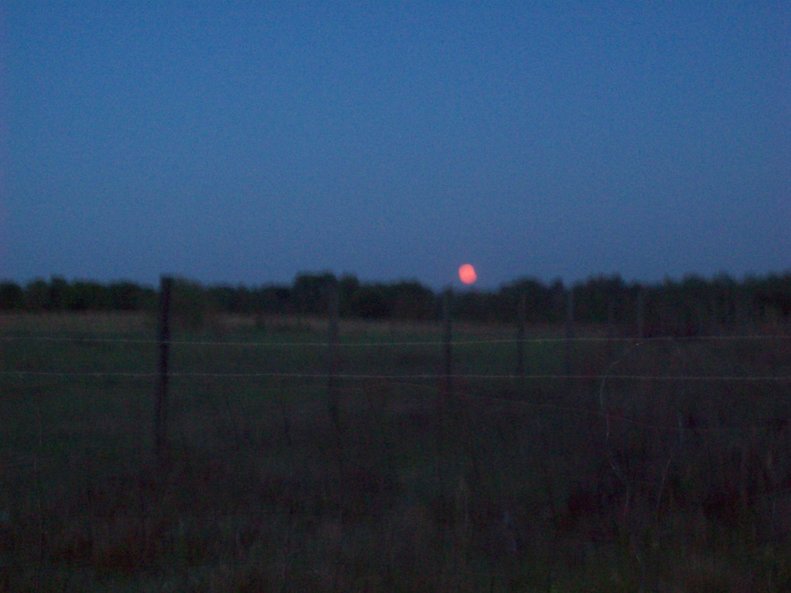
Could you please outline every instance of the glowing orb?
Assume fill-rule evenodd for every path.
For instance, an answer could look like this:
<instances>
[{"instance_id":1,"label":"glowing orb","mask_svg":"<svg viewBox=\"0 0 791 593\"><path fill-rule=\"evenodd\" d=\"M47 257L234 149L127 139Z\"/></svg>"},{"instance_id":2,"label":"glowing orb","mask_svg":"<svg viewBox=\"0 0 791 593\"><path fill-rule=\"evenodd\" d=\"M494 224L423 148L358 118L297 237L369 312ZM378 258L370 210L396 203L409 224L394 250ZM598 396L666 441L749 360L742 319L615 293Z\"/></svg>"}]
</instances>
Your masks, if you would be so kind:
<instances>
[{"instance_id":1,"label":"glowing orb","mask_svg":"<svg viewBox=\"0 0 791 593\"><path fill-rule=\"evenodd\" d=\"M464 264L459 267L458 272L458 276L462 283L467 285L471 285L476 282L477 278L477 274L474 267L470 264Z\"/></svg>"}]
</instances>

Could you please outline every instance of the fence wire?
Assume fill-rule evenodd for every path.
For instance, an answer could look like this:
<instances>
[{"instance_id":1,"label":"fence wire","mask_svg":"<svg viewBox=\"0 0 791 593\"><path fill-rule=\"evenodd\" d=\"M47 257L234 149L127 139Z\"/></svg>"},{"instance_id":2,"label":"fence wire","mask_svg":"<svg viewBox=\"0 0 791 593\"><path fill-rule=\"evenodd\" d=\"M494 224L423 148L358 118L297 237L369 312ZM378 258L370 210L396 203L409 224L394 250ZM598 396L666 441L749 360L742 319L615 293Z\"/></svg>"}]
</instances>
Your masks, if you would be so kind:
<instances>
[{"instance_id":1,"label":"fence wire","mask_svg":"<svg viewBox=\"0 0 791 593\"><path fill-rule=\"evenodd\" d=\"M501 338L466 340L450 340L450 345L456 346L523 343L528 344L563 343L630 343L634 344L658 342L718 342L791 340L791 335L775 335L679 336L660 336L639 338L633 337L544 337L522 338ZM151 345L163 344L185 346L249 347L264 348L291 348L298 347L327 348L327 341L301 341L279 342L252 341L192 340L167 340L124 338L119 338L19 335L0 336L0 342L44 342L67 343L105 343ZM416 340L414 341L385 341L337 342L336 346L347 348L426 346L441 346L449 343L443 340Z\"/></svg>"},{"instance_id":2,"label":"fence wire","mask_svg":"<svg viewBox=\"0 0 791 593\"><path fill-rule=\"evenodd\" d=\"M741 334L734 335L628 337L609 337L587 336L491 338L450 340L407 340L334 342L331 347L346 348L451 347L530 344L626 344L634 348L653 343L714 343L791 341L791 335L777 334ZM469 373L465 374L430 373L400 374L378 373L333 373L333 378L341 380L474 380L581 381L602 380L672 382L790 383L791 375L725 375L693 374L685 375L625 374L518 373L494 374ZM29 343L149 345L232 347L278 349L311 348L326 349L330 347L329 341L285 341L167 340L90 336L21 335L0 336L0 343ZM152 379L163 375L157 372L5 369L0 371L0 376L13 377L104 378ZM273 378L319 380L328 378L327 372L210 372L170 371L166 376L174 378Z\"/></svg>"},{"instance_id":3,"label":"fence wire","mask_svg":"<svg viewBox=\"0 0 791 593\"><path fill-rule=\"evenodd\" d=\"M577 380L583 381L598 380L646 381L729 382L775 382L780 383L791 382L791 376L749 376L727 375L647 375L625 374L452 374L433 373L401 374L334 373L331 377L342 380L439 380L447 378L461 380ZM51 377L66 378L73 377L96 378L155 378L163 375L156 372L120 372L86 371L77 372L61 371L31 371L7 370L0 371L0 375L21 377ZM275 372L219 373L197 372L168 372L166 376L174 378L278 378L324 380L328 378L328 373L287 373Z\"/></svg>"}]
</instances>

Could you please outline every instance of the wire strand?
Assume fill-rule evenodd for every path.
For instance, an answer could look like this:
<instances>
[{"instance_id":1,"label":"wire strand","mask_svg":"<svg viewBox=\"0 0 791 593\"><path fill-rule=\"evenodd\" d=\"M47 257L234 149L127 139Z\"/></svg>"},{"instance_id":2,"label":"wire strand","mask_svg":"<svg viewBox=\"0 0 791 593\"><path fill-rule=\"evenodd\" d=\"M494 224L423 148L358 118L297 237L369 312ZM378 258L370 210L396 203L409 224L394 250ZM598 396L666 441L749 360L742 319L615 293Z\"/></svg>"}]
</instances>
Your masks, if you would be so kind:
<instances>
[{"instance_id":1,"label":"wire strand","mask_svg":"<svg viewBox=\"0 0 791 593\"><path fill-rule=\"evenodd\" d=\"M700 342L765 341L791 340L791 335L772 334L774 335L688 336L662 336L638 338L634 337L566 337L500 338L465 340L451 340L450 344L456 346L498 344L531 343L564 343L568 342L587 343ZM299 341L277 342L204 340L173 340L161 341L154 339L83 337L10 335L12 336L0 336L0 342L22 342L26 341L62 343L106 343L150 345L163 344L182 346L257 347L268 348L314 347L323 348L328 346L328 341ZM350 348L420 346L440 346L447 343L442 340L409 340L405 341L338 342L336 346Z\"/></svg>"},{"instance_id":2,"label":"wire strand","mask_svg":"<svg viewBox=\"0 0 791 593\"><path fill-rule=\"evenodd\" d=\"M725 382L763 382L780 383L791 382L791 376L692 375L647 375L625 374L606 375L586 374L456 374L449 375L438 373L397 374L339 373L331 376L340 380L437 380L448 378L459 380L600 380L650 381ZM161 375L156 372L95 371L47 371L3 370L0 374L4 376L31 377L39 376L43 377L146 378L153 378ZM260 378L327 379L330 375L325 373L252 372L250 373L170 372L166 376L174 378Z\"/></svg>"}]
</instances>

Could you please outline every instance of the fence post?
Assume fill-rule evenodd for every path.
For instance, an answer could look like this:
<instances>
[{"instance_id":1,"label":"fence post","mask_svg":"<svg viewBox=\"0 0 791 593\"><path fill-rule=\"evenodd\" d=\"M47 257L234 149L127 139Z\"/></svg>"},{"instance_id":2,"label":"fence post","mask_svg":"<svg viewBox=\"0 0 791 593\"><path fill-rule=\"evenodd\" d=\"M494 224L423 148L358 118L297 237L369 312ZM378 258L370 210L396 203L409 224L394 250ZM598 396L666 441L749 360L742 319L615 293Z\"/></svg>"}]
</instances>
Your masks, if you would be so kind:
<instances>
[{"instance_id":1,"label":"fence post","mask_svg":"<svg viewBox=\"0 0 791 593\"><path fill-rule=\"evenodd\" d=\"M606 355L606 360L608 361L612 358L614 347L614 340L616 339L615 316L615 299L611 296L608 302L607 313L607 335L606 333L607 340L605 349Z\"/></svg>"},{"instance_id":2,"label":"fence post","mask_svg":"<svg viewBox=\"0 0 791 593\"><path fill-rule=\"evenodd\" d=\"M641 339L645 338L645 306L646 296L644 287L640 287L637 299L637 337Z\"/></svg>"},{"instance_id":3,"label":"fence post","mask_svg":"<svg viewBox=\"0 0 791 593\"><path fill-rule=\"evenodd\" d=\"M565 371L567 376L572 375L573 369L573 350L574 328L574 299L573 286L570 286L567 294L566 305L565 332Z\"/></svg>"},{"instance_id":4,"label":"fence post","mask_svg":"<svg viewBox=\"0 0 791 593\"><path fill-rule=\"evenodd\" d=\"M164 461L164 457L167 447L167 417L168 375L170 336L170 302L172 283L172 278L165 276L161 276L160 283L158 329L158 380L155 399L155 425L154 429L155 451L157 459L160 464Z\"/></svg>"},{"instance_id":5,"label":"fence post","mask_svg":"<svg viewBox=\"0 0 791 593\"><path fill-rule=\"evenodd\" d=\"M328 412L337 432L340 428L339 411L339 398L337 384L337 349L339 329L339 288L337 283L333 281L328 290L328 328L327 351L327 369L328 376L327 380L328 390Z\"/></svg>"},{"instance_id":6,"label":"fence post","mask_svg":"<svg viewBox=\"0 0 791 593\"><path fill-rule=\"evenodd\" d=\"M453 396L453 389L452 374L453 370L452 359L452 317L451 313L452 299L452 289L448 288L443 295L443 323L444 327L443 338L444 366L444 396L449 397Z\"/></svg>"},{"instance_id":7,"label":"fence post","mask_svg":"<svg viewBox=\"0 0 791 593\"><path fill-rule=\"evenodd\" d=\"M525 364L525 349L526 327L526 293L521 293L518 308L517 344L517 367L516 371L520 381L520 387L524 387L526 375Z\"/></svg>"}]
</instances>

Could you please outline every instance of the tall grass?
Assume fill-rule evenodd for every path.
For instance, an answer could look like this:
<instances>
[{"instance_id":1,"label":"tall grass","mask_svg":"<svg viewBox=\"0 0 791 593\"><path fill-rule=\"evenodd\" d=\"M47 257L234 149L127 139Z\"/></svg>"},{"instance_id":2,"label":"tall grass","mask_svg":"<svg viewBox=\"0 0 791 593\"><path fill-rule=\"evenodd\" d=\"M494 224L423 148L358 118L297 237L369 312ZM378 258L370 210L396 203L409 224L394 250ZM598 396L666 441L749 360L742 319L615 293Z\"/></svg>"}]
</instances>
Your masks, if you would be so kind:
<instances>
[{"instance_id":1,"label":"tall grass","mask_svg":"<svg viewBox=\"0 0 791 593\"><path fill-rule=\"evenodd\" d=\"M371 375L368 379L339 379L339 421L336 427L326 411L325 351L320 347L247 347L239 345L173 344L172 372L318 374L313 377L173 376L167 463L159 468L153 454L153 377L1 375L0 383L0 591L778 591L791 586L791 440L789 384L764 382L620 380L607 375L790 375L788 341L710 342L576 343L574 368L588 380L456 379L452 400L442 399L439 380L376 378L437 373L442 365L440 344L406 344L439 339L439 327L341 324L340 373ZM153 372L157 358L154 343L3 341L1 370L91 372L106 371ZM144 340L154 335L145 317L89 316L4 318L2 335L100 336ZM184 329L173 339L286 344L323 341L326 329L316 320L214 321L208 335ZM516 367L513 343L456 345L454 367L460 375L510 375ZM529 373L563 373L563 344L530 342L526 353ZM509 327L458 327L455 340L512 337ZM359 346L388 340L402 345ZM561 330L542 327L542 336Z\"/></svg>"}]
</instances>

